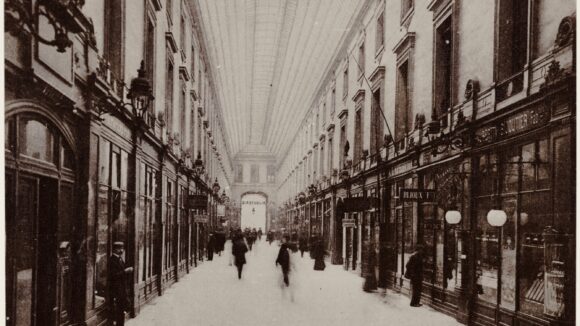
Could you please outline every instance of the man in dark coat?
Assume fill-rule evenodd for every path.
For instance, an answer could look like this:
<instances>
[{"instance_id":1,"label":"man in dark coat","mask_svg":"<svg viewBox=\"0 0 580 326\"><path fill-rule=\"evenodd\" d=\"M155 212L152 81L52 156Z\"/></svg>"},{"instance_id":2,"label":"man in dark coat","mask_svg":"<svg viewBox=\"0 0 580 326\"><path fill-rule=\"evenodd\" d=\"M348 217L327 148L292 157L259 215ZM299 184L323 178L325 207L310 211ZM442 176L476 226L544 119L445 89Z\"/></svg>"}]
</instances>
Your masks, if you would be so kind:
<instances>
[{"instance_id":1,"label":"man in dark coat","mask_svg":"<svg viewBox=\"0 0 580 326\"><path fill-rule=\"evenodd\" d=\"M238 271L238 278L241 279L242 272L243 268L243 265L246 264L245 254L248 250L248 249L245 243L242 235L238 235L234 241L232 247L232 253L234 257L236 266Z\"/></svg>"},{"instance_id":2,"label":"man in dark coat","mask_svg":"<svg viewBox=\"0 0 580 326\"><path fill-rule=\"evenodd\" d=\"M410 258L406 265L405 277L411 280L412 294L411 299L410 306L417 307L421 306L420 302L422 289L423 269L423 247L418 244L416 250Z\"/></svg>"},{"instance_id":3,"label":"man in dark coat","mask_svg":"<svg viewBox=\"0 0 580 326\"><path fill-rule=\"evenodd\" d=\"M109 286L112 304L112 316L116 326L124 325L125 315L124 316L125 311L129 311L130 305L128 298L127 287L126 282L127 274L133 272L133 267L126 267L123 259L124 243L122 242L115 242L113 245L113 253L109 260Z\"/></svg>"},{"instance_id":4,"label":"man in dark coat","mask_svg":"<svg viewBox=\"0 0 580 326\"><path fill-rule=\"evenodd\" d=\"M303 257L304 252L308 250L308 240L306 234L302 234L299 239L299 249L301 253L301 257Z\"/></svg>"},{"instance_id":5,"label":"man in dark coat","mask_svg":"<svg viewBox=\"0 0 580 326\"><path fill-rule=\"evenodd\" d=\"M215 238L213 233L210 233L207 245L207 255L208 261L212 261L215 248Z\"/></svg>"},{"instance_id":6,"label":"man in dark coat","mask_svg":"<svg viewBox=\"0 0 580 326\"><path fill-rule=\"evenodd\" d=\"M286 242L285 238L282 243L275 263L277 267L279 263L282 269L283 277L284 282L286 286L289 286L289 279L288 275L290 270L290 257L288 251L288 246Z\"/></svg>"}]
</instances>

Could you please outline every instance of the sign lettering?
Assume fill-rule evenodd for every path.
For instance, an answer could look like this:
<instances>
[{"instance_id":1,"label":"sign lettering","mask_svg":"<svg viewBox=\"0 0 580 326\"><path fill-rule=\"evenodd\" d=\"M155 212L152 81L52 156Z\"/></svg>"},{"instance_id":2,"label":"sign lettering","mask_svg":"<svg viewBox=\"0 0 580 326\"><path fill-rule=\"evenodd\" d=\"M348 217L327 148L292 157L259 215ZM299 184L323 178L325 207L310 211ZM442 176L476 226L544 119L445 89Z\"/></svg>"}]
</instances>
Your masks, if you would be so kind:
<instances>
[{"instance_id":1,"label":"sign lettering","mask_svg":"<svg viewBox=\"0 0 580 326\"><path fill-rule=\"evenodd\" d=\"M405 201L414 201L418 202L423 201L435 201L436 197L436 191L434 190L407 189L401 189L400 192L400 200Z\"/></svg>"}]
</instances>

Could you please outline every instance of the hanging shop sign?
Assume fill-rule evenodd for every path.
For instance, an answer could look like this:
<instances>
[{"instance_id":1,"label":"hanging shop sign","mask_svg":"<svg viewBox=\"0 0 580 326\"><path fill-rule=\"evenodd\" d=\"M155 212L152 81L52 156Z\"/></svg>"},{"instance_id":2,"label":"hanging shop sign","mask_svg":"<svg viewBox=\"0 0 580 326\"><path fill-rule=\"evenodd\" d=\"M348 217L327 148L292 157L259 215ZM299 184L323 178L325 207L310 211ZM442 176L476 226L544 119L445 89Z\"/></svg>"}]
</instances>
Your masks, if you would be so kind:
<instances>
[{"instance_id":1,"label":"hanging shop sign","mask_svg":"<svg viewBox=\"0 0 580 326\"><path fill-rule=\"evenodd\" d=\"M345 227L355 227L356 223L355 219L343 219L342 221L342 225Z\"/></svg>"},{"instance_id":2,"label":"hanging shop sign","mask_svg":"<svg viewBox=\"0 0 580 326\"><path fill-rule=\"evenodd\" d=\"M202 214L198 214L194 215L194 222L197 223L208 223L209 218L208 215Z\"/></svg>"},{"instance_id":3,"label":"hanging shop sign","mask_svg":"<svg viewBox=\"0 0 580 326\"><path fill-rule=\"evenodd\" d=\"M405 201L412 201L416 202L427 201L436 201L436 190L409 189L401 188L400 191L400 200Z\"/></svg>"},{"instance_id":4,"label":"hanging shop sign","mask_svg":"<svg viewBox=\"0 0 580 326\"><path fill-rule=\"evenodd\" d=\"M479 146L497 142L541 126L548 122L550 116L548 110L545 106L541 105L536 107L530 108L519 112L493 124L483 127L477 130L474 138L475 144Z\"/></svg>"},{"instance_id":5,"label":"hanging shop sign","mask_svg":"<svg viewBox=\"0 0 580 326\"><path fill-rule=\"evenodd\" d=\"M224 215L225 217L225 205L217 205L217 216L223 217Z\"/></svg>"},{"instance_id":6,"label":"hanging shop sign","mask_svg":"<svg viewBox=\"0 0 580 326\"><path fill-rule=\"evenodd\" d=\"M342 207L344 212L357 212L369 210L373 208L378 208L378 197L351 197L349 198L344 198Z\"/></svg>"},{"instance_id":7,"label":"hanging shop sign","mask_svg":"<svg viewBox=\"0 0 580 326\"><path fill-rule=\"evenodd\" d=\"M192 194L194 195L189 195L188 200L188 208L191 209L207 209L208 203L208 197L207 195L199 194Z\"/></svg>"}]
</instances>

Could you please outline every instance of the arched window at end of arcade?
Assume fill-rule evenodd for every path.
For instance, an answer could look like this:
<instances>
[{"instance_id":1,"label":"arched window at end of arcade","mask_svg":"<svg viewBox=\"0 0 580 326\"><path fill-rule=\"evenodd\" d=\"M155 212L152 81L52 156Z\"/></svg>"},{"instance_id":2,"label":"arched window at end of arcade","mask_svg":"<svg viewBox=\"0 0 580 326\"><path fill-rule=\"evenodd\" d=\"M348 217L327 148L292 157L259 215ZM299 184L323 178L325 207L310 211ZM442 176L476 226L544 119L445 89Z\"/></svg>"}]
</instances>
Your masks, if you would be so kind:
<instances>
[{"instance_id":1,"label":"arched window at end of arcade","mask_svg":"<svg viewBox=\"0 0 580 326\"><path fill-rule=\"evenodd\" d=\"M70 146L55 126L45 118L37 114L23 113L9 118L5 120L5 152L7 162L14 161L20 161L57 170L72 171L75 169L75 156Z\"/></svg>"}]
</instances>

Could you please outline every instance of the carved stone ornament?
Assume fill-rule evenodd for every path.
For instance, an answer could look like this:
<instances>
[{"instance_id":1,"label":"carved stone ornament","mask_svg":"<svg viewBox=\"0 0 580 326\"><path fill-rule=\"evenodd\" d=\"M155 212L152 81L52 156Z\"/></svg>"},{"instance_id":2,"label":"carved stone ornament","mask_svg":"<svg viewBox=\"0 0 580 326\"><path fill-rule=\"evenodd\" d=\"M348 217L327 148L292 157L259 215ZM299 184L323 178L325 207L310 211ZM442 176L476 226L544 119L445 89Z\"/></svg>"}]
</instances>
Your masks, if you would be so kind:
<instances>
[{"instance_id":1,"label":"carved stone ornament","mask_svg":"<svg viewBox=\"0 0 580 326\"><path fill-rule=\"evenodd\" d=\"M475 98L479 90L479 85L477 80L475 80L471 79L467 81L464 95L466 102Z\"/></svg>"},{"instance_id":2,"label":"carved stone ornament","mask_svg":"<svg viewBox=\"0 0 580 326\"><path fill-rule=\"evenodd\" d=\"M563 47L569 44L573 41L574 37L575 29L575 16L568 16L564 17L560 23L555 41L555 47Z\"/></svg>"},{"instance_id":3,"label":"carved stone ornament","mask_svg":"<svg viewBox=\"0 0 580 326\"><path fill-rule=\"evenodd\" d=\"M549 66L544 76L545 82L543 86L552 84L563 76L563 69L560 68L560 64L559 62L554 60Z\"/></svg>"}]
</instances>

